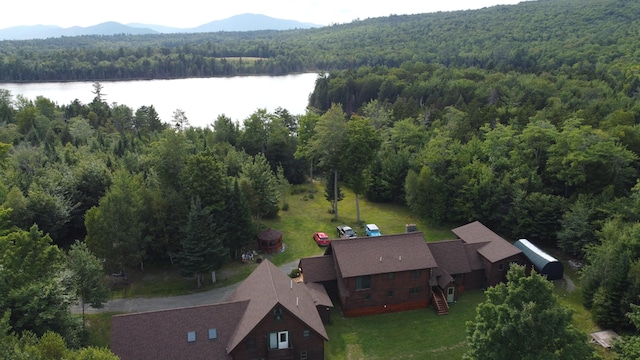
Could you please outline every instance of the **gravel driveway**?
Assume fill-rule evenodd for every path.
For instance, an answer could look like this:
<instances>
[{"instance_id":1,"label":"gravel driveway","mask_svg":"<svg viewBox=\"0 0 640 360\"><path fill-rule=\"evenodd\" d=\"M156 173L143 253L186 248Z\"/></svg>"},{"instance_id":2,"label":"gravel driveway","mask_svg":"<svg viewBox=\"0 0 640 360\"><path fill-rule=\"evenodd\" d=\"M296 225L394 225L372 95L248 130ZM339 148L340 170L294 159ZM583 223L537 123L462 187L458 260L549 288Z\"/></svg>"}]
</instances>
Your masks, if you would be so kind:
<instances>
[{"instance_id":1,"label":"gravel driveway","mask_svg":"<svg viewBox=\"0 0 640 360\"><path fill-rule=\"evenodd\" d=\"M85 313L89 314L93 314L105 312L140 312L164 310L176 308L187 307L223 302L232 294L239 285L239 283L224 287L216 288L203 292L185 295L147 298L128 298L111 300L104 304L103 308L96 309L86 305ZM288 275L292 270L298 266L299 260L297 260L278 267ZM81 313L82 310L79 304L71 307L71 313Z\"/></svg>"}]
</instances>

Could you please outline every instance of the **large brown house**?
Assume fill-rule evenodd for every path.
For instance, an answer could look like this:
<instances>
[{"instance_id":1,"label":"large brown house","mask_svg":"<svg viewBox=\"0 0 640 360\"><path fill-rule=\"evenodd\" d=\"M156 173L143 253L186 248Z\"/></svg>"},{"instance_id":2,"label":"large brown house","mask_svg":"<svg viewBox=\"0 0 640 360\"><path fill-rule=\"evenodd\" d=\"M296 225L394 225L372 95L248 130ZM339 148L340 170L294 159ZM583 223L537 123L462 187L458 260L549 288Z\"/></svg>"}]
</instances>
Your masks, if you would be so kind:
<instances>
[{"instance_id":1,"label":"large brown house","mask_svg":"<svg viewBox=\"0 0 640 360\"><path fill-rule=\"evenodd\" d=\"M345 316L354 316L427 307L432 304L440 314L447 313L447 304L455 301L464 290L485 288L505 281L508 268L511 263L526 264L526 258L520 250L482 224L477 221L452 230L456 240L441 241L426 243L422 233L417 232L368 238L333 239L323 256L301 259L299 266L302 270L305 283L316 282L324 285L331 294L336 290Z\"/></svg>"},{"instance_id":2,"label":"large brown house","mask_svg":"<svg viewBox=\"0 0 640 360\"><path fill-rule=\"evenodd\" d=\"M255 359L324 359L324 342L328 339L322 319L332 305L323 287L314 284L310 286L296 283L266 259L236 290L226 302L218 304L160 311L114 316L112 320L111 339L111 350L122 359Z\"/></svg>"}]
</instances>

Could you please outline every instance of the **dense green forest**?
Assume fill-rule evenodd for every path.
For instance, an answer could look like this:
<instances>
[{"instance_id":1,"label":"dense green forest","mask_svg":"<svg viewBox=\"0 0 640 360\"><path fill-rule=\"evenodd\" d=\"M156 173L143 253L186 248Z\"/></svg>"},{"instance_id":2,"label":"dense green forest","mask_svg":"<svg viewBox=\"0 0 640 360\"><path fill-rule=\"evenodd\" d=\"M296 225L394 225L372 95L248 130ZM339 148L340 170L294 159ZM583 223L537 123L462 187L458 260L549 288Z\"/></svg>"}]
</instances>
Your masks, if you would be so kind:
<instances>
[{"instance_id":1,"label":"dense green forest","mask_svg":"<svg viewBox=\"0 0 640 360\"><path fill-rule=\"evenodd\" d=\"M40 337L55 330L71 346L82 345L81 333L59 305L74 288L62 280L62 252L81 239L110 273L154 263L177 263L185 273L197 278L239 254L260 227L260 219L277 216L291 184L302 184L318 174L327 180L326 196L337 218L341 185L373 201L406 204L417 214L435 224L458 224L478 220L510 239L526 238L583 262L584 302L601 326L630 331L634 323L627 316L640 301L640 74L638 46L640 2L619 0L544 0L472 11L377 18L318 29L275 32L96 37L0 42L0 76L6 81L88 80L225 75L319 71L306 114L258 110L238 124L221 115L207 128L188 127L177 112L169 125L161 121L152 104L135 109L104 101L100 82L95 83L92 103L56 104L45 98L27 99L0 89L1 211L0 260L28 253L40 266L17 278L24 264L3 261L0 271L0 310L12 309L27 297L38 299L20 312L52 310L46 320L5 313L0 326Z\"/></svg>"},{"instance_id":2,"label":"dense green forest","mask_svg":"<svg viewBox=\"0 0 640 360\"><path fill-rule=\"evenodd\" d=\"M524 2L516 6L499 6L474 11L394 16L370 19L315 29L283 31L232 32L127 36L90 36L21 41L0 41L0 81L10 82L31 81L109 80L120 79L199 77L263 74L277 75L298 72L356 69L361 66L380 66L397 67L406 61L442 64L446 66L463 67L473 66L503 72L512 70L537 74L562 70L606 80L605 67L637 61L639 55L634 47L640 25L636 15L640 10L639 2L622 0L540 0Z\"/></svg>"}]
</instances>

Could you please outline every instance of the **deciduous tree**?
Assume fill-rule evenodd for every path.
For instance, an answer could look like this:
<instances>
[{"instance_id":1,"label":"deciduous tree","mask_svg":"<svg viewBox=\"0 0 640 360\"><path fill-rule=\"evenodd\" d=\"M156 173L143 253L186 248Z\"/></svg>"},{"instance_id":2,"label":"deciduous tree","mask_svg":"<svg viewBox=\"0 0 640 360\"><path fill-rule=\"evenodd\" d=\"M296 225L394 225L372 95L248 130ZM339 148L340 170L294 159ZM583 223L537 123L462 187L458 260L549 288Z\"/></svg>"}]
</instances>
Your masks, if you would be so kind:
<instances>
[{"instance_id":1,"label":"deciduous tree","mask_svg":"<svg viewBox=\"0 0 640 360\"><path fill-rule=\"evenodd\" d=\"M74 292L77 299L79 299L82 310L82 316L83 328L85 325L85 307L88 304L95 308L101 308L105 302L109 299L109 292L104 282L104 273L102 263L89 250L85 242L76 241L70 248L67 259L69 269L71 273L71 278Z\"/></svg>"},{"instance_id":2,"label":"deciduous tree","mask_svg":"<svg viewBox=\"0 0 640 360\"><path fill-rule=\"evenodd\" d=\"M507 275L508 283L489 288L486 292L487 299L477 307L476 319L467 323L467 337L470 349L465 355L464 359L489 359L500 360L521 359L525 360L550 359L566 360L595 359L593 349L589 347L586 336L571 324L571 311L560 305L554 296L552 289L553 285L540 275L535 272L526 277L524 267L516 265L511 267Z\"/></svg>"},{"instance_id":3,"label":"deciduous tree","mask_svg":"<svg viewBox=\"0 0 640 360\"><path fill-rule=\"evenodd\" d=\"M321 167L333 173L333 178L326 181L334 181L333 187L334 191L333 209L334 217L338 219L338 175L342 162L344 144L347 127L345 115L340 104L333 104L329 110L321 116L316 125L315 130L315 134L311 139L309 143L309 150L313 158L317 158Z\"/></svg>"}]
</instances>

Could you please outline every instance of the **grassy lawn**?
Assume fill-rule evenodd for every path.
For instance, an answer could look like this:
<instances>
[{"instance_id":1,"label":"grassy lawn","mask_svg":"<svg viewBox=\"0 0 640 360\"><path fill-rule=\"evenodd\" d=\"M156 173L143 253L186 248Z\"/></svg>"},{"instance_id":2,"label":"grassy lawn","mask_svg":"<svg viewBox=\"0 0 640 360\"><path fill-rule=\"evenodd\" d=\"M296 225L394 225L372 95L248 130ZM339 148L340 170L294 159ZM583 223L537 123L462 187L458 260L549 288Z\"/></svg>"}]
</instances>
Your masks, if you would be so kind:
<instances>
[{"instance_id":1,"label":"grassy lawn","mask_svg":"<svg viewBox=\"0 0 640 360\"><path fill-rule=\"evenodd\" d=\"M452 305L447 316L438 316L432 308L421 310L354 318L342 318L338 309L333 309L332 324L326 327L330 340L325 345L326 359L459 359L467 349L466 338L466 322L474 318L476 305L485 299L482 291L471 291L463 294L457 304ZM405 207L391 204L376 204L360 199L360 223L356 219L355 195L345 188L345 198L339 204L339 218L335 219L325 198L322 183L316 182L314 198L308 196L308 185L299 186L298 193L288 196L289 210L280 212L278 218L264 221L261 228L271 227L282 232L286 250L282 253L265 256L278 266L303 257L322 254L324 249L318 247L312 239L313 231L325 231L331 238L335 237L337 225L350 225L360 236L364 236L364 224L373 222L379 226L383 234L404 233L406 224L415 224L428 241L452 239L451 227L433 227L417 218ZM244 264L232 261L217 272L218 281L215 286L205 281L201 289L197 289L194 280L180 276L177 266L148 266L143 273L133 269L129 274L129 286L113 292L112 297L162 296L185 294L233 284L244 280L256 267L256 263ZM579 274L564 261L565 273L574 281L575 291L568 291L564 280L554 281L554 290L561 304L573 310L573 325L586 334L599 330L582 304ZM87 315L91 346L108 346L112 313ZM603 359L613 359L612 353L596 346ZM563 260L558 254L552 254Z\"/></svg>"},{"instance_id":2,"label":"grassy lawn","mask_svg":"<svg viewBox=\"0 0 640 360\"><path fill-rule=\"evenodd\" d=\"M419 231L423 231L427 241L452 239L453 235L449 228L429 226L416 217L404 206L392 204L375 204L360 198L360 208L361 222L357 223L355 196L348 189L344 189L345 197L339 204L339 216L337 221L330 212L329 202L324 198L323 183L315 182L315 195L312 199L308 195L308 184L297 186L298 193L290 195L286 199L290 209L281 212L277 218L264 220L259 228L264 229L269 227L282 231L285 250L281 253L265 256L275 264L280 265L308 256L321 255L325 249L318 247L312 239L313 232L324 231L331 237L336 237L336 226L345 224L352 227L360 236L364 236L364 224L369 223L376 223L384 234L404 233L406 224L416 224ZM186 294L229 285L243 280L256 268L256 263L243 264L237 260L227 264L217 272L217 282L215 286L206 280L201 288L197 288L194 279L181 276L176 265L147 265L144 271L134 268L128 270L128 286L116 286L111 298L170 296ZM122 277L111 280L122 281Z\"/></svg>"},{"instance_id":3,"label":"grassy lawn","mask_svg":"<svg viewBox=\"0 0 640 360\"><path fill-rule=\"evenodd\" d=\"M365 236L364 225L368 223L376 223L383 234L405 233L405 224L416 224L419 231L424 232L427 241L453 239L453 235L449 228L439 228L428 225L416 217L406 207L393 204L378 204L369 202L360 197L360 222L358 223L356 214L355 195L347 189L343 189L345 196L343 200L338 203L338 220L330 212L330 204L324 197L323 183L315 182L315 193L312 200L308 195L308 184L296 187L301 193L289 195L287 199L289 210L281 211L278 218L264 221L264 228L271 227L283 232L283 241L286 247L284 252L269 257L274 264L278 265L292 261L303 257L322 254L324 249L318 247L312 239L312 234L317 231L325 232L332 238L336 237L336 225L347 225L351 227L361 236Z\"/></svg>"},{"instance_id":4,"label":"grassy lawn","mask_svg":"<svg viewBox=\"0 0 640 360\"><path fill-rule=\"evenodd\" d=\"M423 359L456 360L461 358L463 353L467 351L466 336L466 321L472 320L475 316L475 307L484 300L484 293L480 291L472 291L463 294L458 302L450 307L449 315L438 316L432 308L403 312L353 318L342 318L335 308L332 314L332 324L326 327L330 341L325 344L325 359Z\"/></svg>"},{"instance_id":5,"label":"grassy lawn","mask_svg":"<svg viewBox=\"0 0 640 360\"><path fill-rule=\"evenodd\" d=\"M89 338L88 340L90 345L98 347L103 347L108 348L110 343L111 320L112 316L117 315L117 313L102 313L98 314L85 314L86 324L86 329L88 330Z\"/></svg>"}]
</instances>

